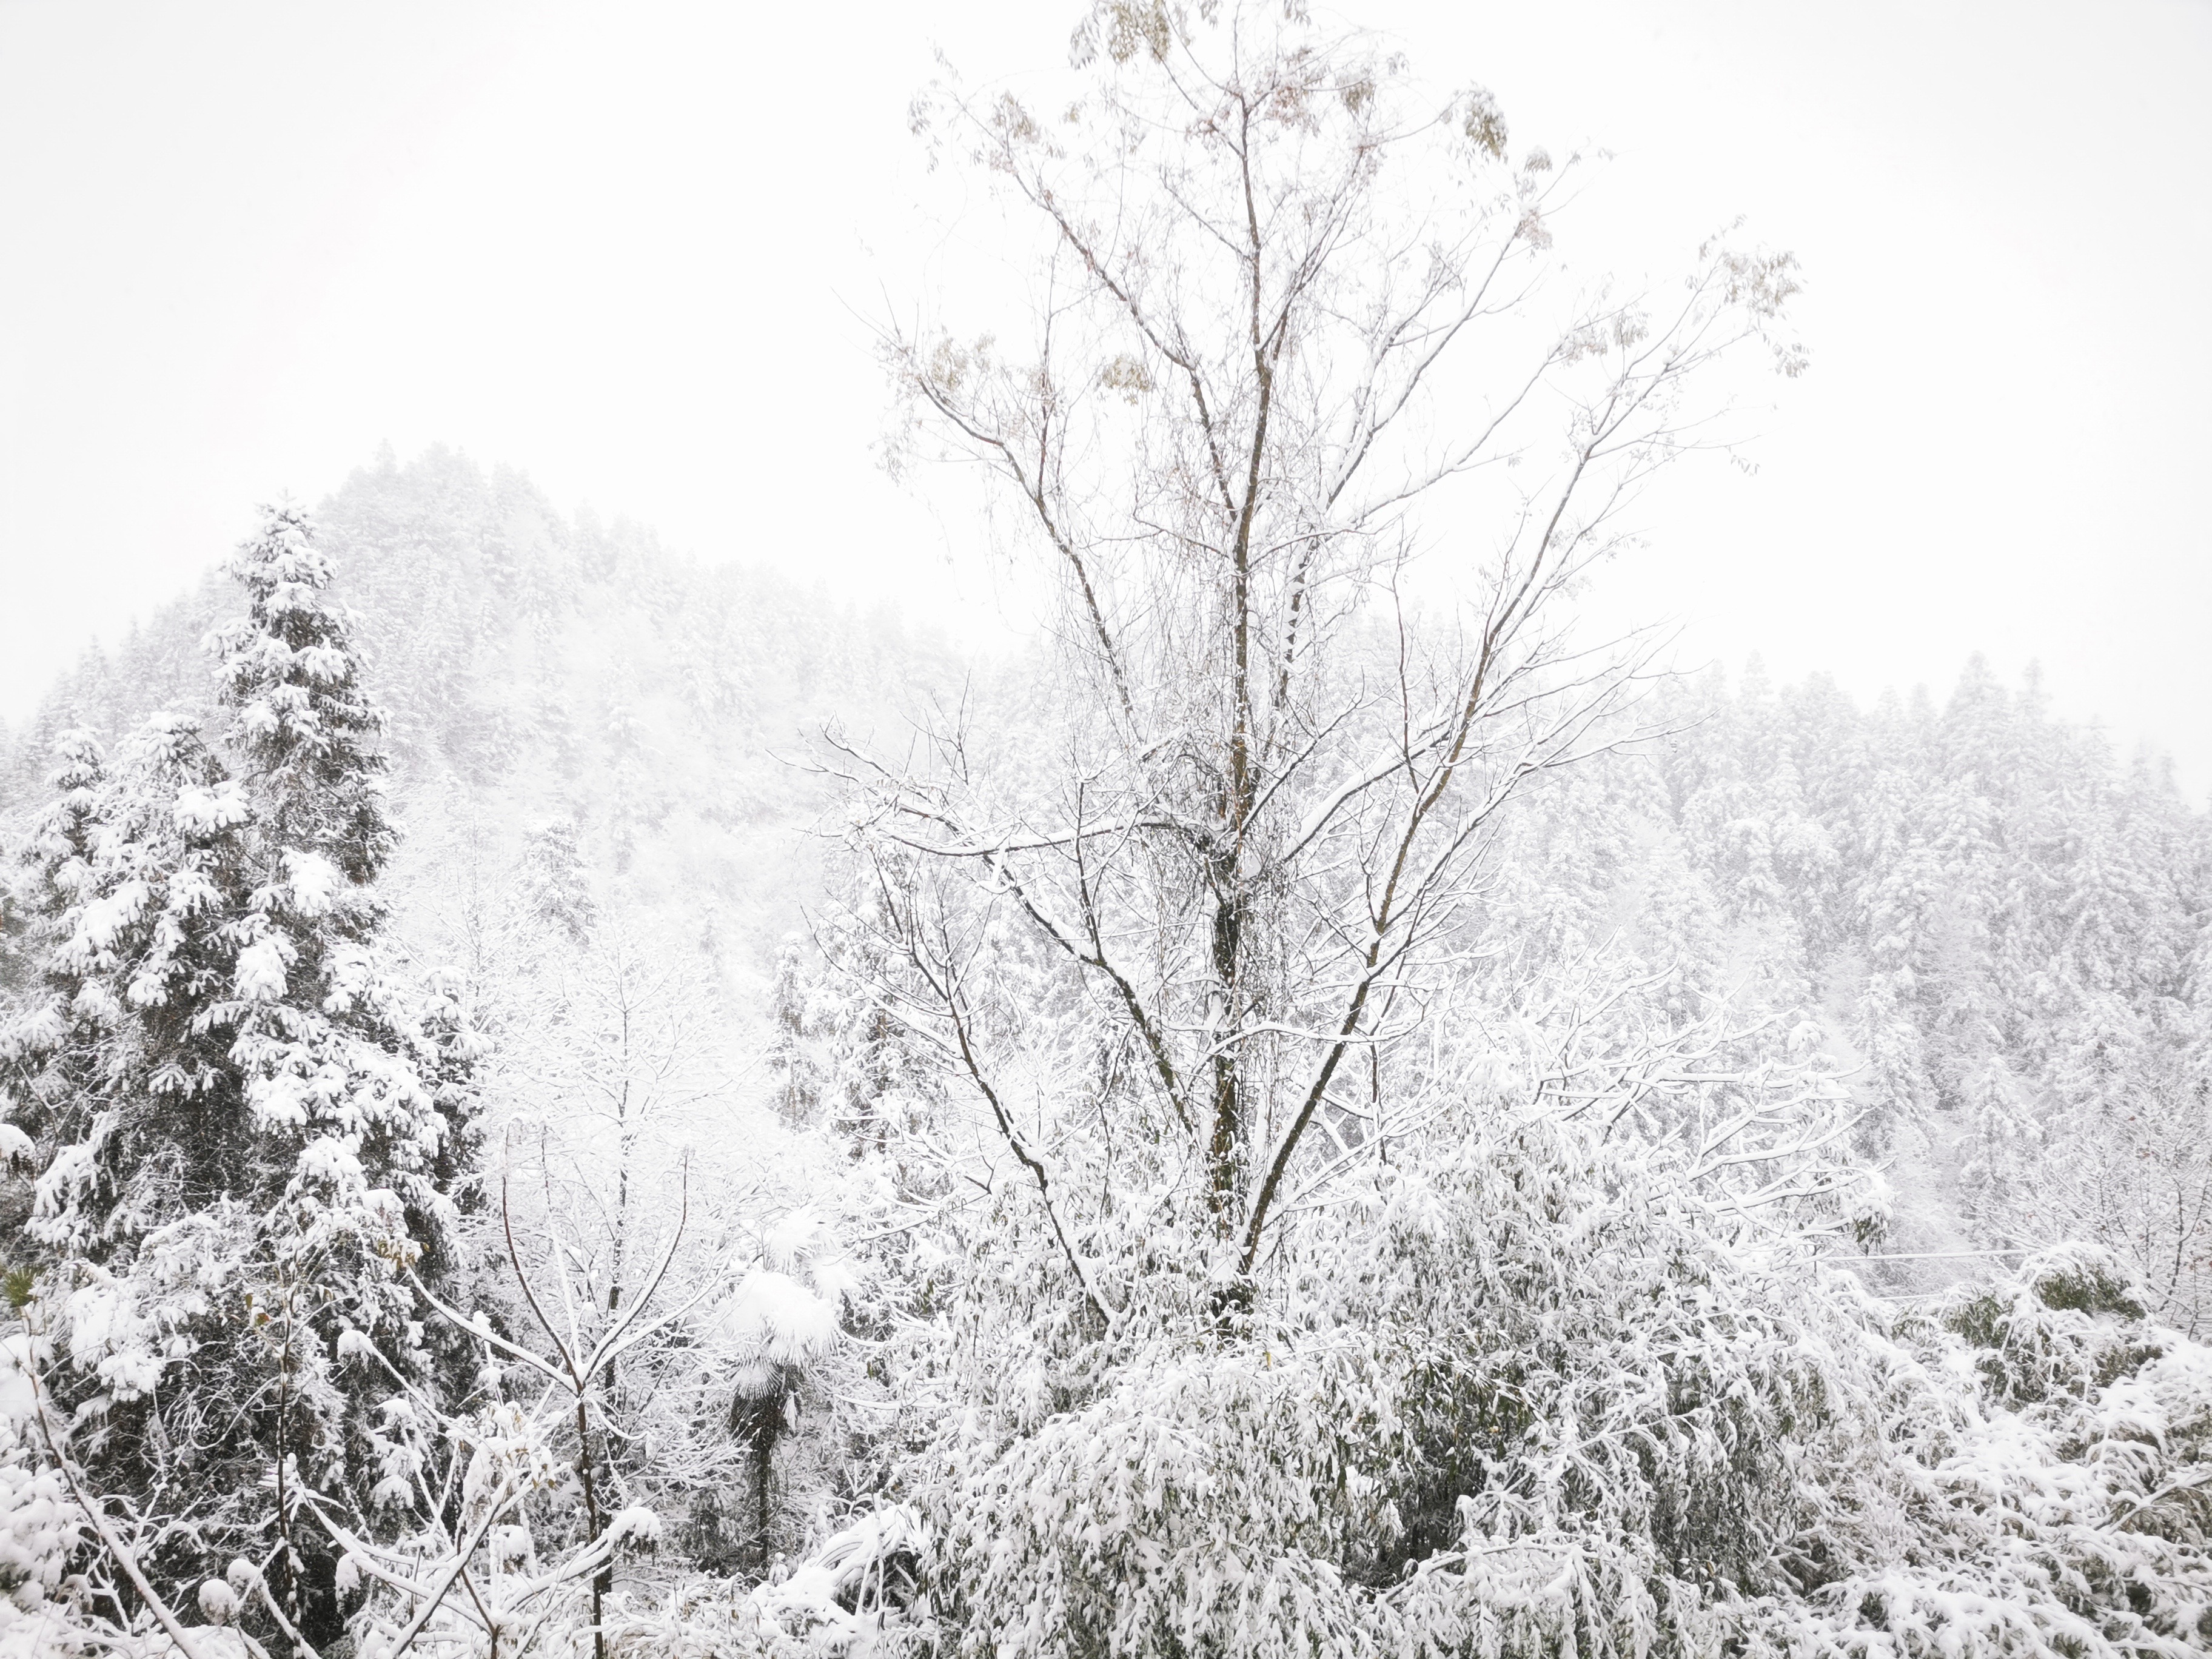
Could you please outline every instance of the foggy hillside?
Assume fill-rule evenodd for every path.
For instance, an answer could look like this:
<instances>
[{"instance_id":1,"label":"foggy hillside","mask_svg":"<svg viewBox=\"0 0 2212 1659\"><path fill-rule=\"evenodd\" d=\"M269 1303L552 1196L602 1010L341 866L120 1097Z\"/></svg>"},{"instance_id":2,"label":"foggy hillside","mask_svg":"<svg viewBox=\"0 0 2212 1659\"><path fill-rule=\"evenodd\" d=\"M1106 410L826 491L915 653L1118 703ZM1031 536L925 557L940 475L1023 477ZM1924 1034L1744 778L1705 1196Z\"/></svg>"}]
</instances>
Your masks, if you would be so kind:
<instances>
[{"instance_id":1,"label":"foggy hillside","mask_svg":"<svg viewBox=\"0 0 2212 1659\"><path fill-rule=\"evenodd\" d=\"M1940 702L1919 690L1863 710L1828 681L1775 688L1759 672L1671 683L1621 725L1623 735L1659 729L1537 796L1496 879L1549 943L1660 972L1785 1029L1818 1028L1867 1115L1856 1133L1893 1187L1894 1251L2023 1249L2087 1232L2130 1254L2190 1327L2204 1319L2212 1171L2191 1131L2204 1105L2188 1070L2212 1045L2203 980L2212 898L2212 832L2154 756L2118 757L2096 732L2052 719L2036 686L2003 687L1977 659ZM360 611L368 679L389 714L394 801L408 831L390 878L402 927L429 954L454 949L449 920L474 895L519 881L531 835L565 823L596 886L669 949L711 962L737 1025L763 1042L777 954L823 901L846 787L823 775L825 732L898 750L962 694L1020 707L1021 677L972 669L888 617L744 567L708 568L665 553L647 528L562 518L521 476L435 450L402 467L388 453L318 509L340 599ZM202 642L224 613L227 584L215 575L54 690L6 756L9 800L18 817L39 801L53 738L75 726L114 740L159 708L204 711L210 695ZM1960 1256L1890 1271L1905 1286L1948 1283L1995 1259Z\"/></svg>"},{"instance_id":2,"label":"foggy hillside","mask_svg":"<svg viewBox=\"0 0 2212 1659\"><path fill-rule=\"evenodd\" d=\"M1653 481L1725 447L1744 387L1803 372L1796 258L1730 231L1644 289L1589 282L1553 236L1586 164L1519 139L1483 86L1437 93L1391 47L1292 8L1110 1L1078 21L1072 100L941 76L909 111L931 161L998 204L1033 307L957 282L881 325L894 415L876 457L918 489L949 465L976 483L953 533L1009 560L1037 623L998 660L971 660L835 592L680 556L447 451L379 459L325 502L265 501L204 583L67 678L0 761L0 1659L2184 1659L2212 1648L2212 824L2155 755L2126 755L1968 657L1954 685L1856 703L1827 678L1657 672L1645 637L1589 639L1591 586L1640 552Z\"/></svg>"},{"instance_id":3,"label":"foggy hillside","mask_svg":"<svg viewBox=\"0 0 2212 1659\"><path fill-rule=\"evenodd\" d=\"M506 872L532 831L564 822L611 890L669 936L711 951L756 1000L780 939L799 926L819 858L807 835L835 799L811 769L825 726L897 732L905 710L957 692L962 671L934 639L909 635L890 614L747 566L710 568L664 551L648 528L561 514L522 476L435 449L403 466L387 453L316 509L319 532L338 574L333 594L360 613L365 673L388 713L393 802L407 833L391 879L403 892L402 926L432 927L463 867ZM162 606L112 650L93 653L15 733L0 763L0 809L17 817L40 799L54 737L82 727L112 743L160 708L204 713L211 697L204 641L230 607L229 583L212 572L193 592Z\"/></svg>"}]
</instances>

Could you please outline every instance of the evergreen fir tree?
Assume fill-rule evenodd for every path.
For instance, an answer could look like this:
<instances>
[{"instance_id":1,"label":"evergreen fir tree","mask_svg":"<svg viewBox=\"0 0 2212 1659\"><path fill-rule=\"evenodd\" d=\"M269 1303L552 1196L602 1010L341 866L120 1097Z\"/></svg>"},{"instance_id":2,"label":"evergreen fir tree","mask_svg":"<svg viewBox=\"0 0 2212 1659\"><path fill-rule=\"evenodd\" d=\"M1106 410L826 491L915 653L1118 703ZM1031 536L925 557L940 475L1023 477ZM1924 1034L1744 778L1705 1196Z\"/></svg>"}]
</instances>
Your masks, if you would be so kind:
<instances>
[{"instance_id":1,"label":"evergreen fir tree","mask_svg":"<svg viewBox=\"0 0 2212 1659\"><path fill-rule=\"evenodd\" d=\"M383 802L379 714L363 696L349 617L323 598L331 574L299 509L277 507L230 566L248 596L247 617L214 636L224 730L211 744L193 718L157 715L110 774L88 741L70 739L32 849L46 991L0 1037L9 1115L40 1151L34 1204L10 1251L36 1266L59 1399L88 1426L76 1448L105 1489L142 1498L184 1482L191 1528L173 1529L157 1568L185 1583L234 1553L265 1557L285 1534L272 1576L312 1632L337 1629L331 1566L286 1510L301 1482L357 1502L373 1482L373 1411L392 1379L350 1360L358 1332L417 1374L430 1369L410 1273L434 1280L449 1272L455 1197L467 1169L472 1036L443 990L402 984L376 949L383 910L372 889L397 840ZM274 1513L259 1490L273 1474L280 1502Z\"/></svg>"},{"instance_id":2,"label":"evergreen fir tree","mask_svg":"<svg viewBox=\"0 0 2212 1659\"><path fill-rule=\"evenodd\" d=\"M580 948L592 941L599 914L574 821L560 818L544 823L527 836L524 855L524 881L531 912L538 922Z\"/></svg>"}]
</instances>

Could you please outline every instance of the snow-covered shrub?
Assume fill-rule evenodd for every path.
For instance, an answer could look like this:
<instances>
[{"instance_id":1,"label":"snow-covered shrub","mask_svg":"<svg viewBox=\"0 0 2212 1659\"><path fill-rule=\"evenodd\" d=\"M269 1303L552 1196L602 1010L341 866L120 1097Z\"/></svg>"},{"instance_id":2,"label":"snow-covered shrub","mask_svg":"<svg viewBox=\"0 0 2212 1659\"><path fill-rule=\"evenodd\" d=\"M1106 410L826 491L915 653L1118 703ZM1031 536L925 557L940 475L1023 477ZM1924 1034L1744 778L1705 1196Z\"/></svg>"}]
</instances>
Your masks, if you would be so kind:
<instances>
[{"instance_id":1,"label":"snow-covered shrub","mask_svg":"<svg viewBox=\"0 0 2212 1659\"><path fill-rule=\"evenodd\" d=\"M1899 1454L1911 1527L1905 1547L1832 1587L1829 1632L1845 1650L1888 1653L2186 1654L2212 1645L2212 1349L2143 1319L2144 1289L2119 1259L2092 1247L2065 1247L2031 1260L1995 1292L1959 1292L1929 1315L1899 1321L1899 1391L1884 1435Z\"/></svg>"},{"instance_id":2,"label":"snow-covered shrub","mask_svg":"<svg viewBox=\"0 0 2212 1659\"><path fill-rule=\"evenodd\" d=\"M1425 1160L1371 1167L1356 1194L1285 1243L1255 1312L1223 1314L1203 1244L1155 1230L1127 1304L1102 1321L1052 1264L1055 1246L1017 1211L973 1215L942 1252L916 1251L912 1289L937 1311L902 1347L903 1411L883 1489L918 1522L918 1595L890 1626L941 1651L984 1655L1422 1653L2043 1655L2181 1654L2211 1634L2212 1352L2146 1322L2117 1261L2081 1250L2032 1261L2004 1293L1905 1316L1790 1244L1683 1192L1664 1151L1611 1144L1581 1126L1535 1123L1474 1134ZM830 1617L775 1624L817 1630L825 1651L852 1634Z\"/></svg>"},{"instance_id":3,"label":"snow-covered shrub","mask_svg":"<svg viewBox=\"0 0 2212 1659\"><path fill-rule=\"evenodd\" d=\"M1161 1244L1110 1332L1041 1274L1019 1271L987 1246L946 1272L951 1314L914 1356L930 1380L909 1391L911 1452L893 1488L925 1518L934 1542L925 1580L961 1651L1301 1653L1426 1643L1496 1651L1642 1650L1657 1630L1702 1630L1722 1608L1813 1588L1860 1518L1851 1492L1873 1426L1855 1326L1800 1262L1718 1235L1696 1204L1665 1198L1638 1161L1580 1131L1538 1126L1502 1139L1473 1138L1427 1168L1376 1165L1359 1194L1288 1244L1259 1313L1224 1323L1210 1293L1205 1249Z\"/></svg>"},{"instance_id":4,"label":"snow-covered shrub","mask_svg":"<svg viewBox=\"0 0 2212 1659\"><path fill-rule=\"evenodd\" d=\"M61 1474L43 1453L26 1366L32 1348L28 1334L20 1330L0 1342L0 1632L13 1614L40 1615L58 1592L75 1553L83 1545L87 1531L83 1516Z\"/></svg>"}]
</instances>

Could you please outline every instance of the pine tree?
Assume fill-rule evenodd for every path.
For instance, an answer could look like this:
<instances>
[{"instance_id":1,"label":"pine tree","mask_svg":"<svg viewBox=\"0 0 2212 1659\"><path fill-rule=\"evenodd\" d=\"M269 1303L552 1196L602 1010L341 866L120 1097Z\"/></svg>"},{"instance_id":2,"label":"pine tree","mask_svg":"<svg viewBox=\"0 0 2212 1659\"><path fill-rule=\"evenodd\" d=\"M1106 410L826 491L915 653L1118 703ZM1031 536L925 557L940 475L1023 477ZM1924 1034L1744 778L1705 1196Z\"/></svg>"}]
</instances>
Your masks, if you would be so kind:
<instances>
[{"instance_id":1,"label":"pine tree","mask_svg":"<svg viewBox=\"0 0 2212 1659\"><path fill-rule=\"evenodd\" d=\"M598 908L574 821L563 818L549 821L529 834L524 853L524 883L531 911L541 925L557 933L574 946L581 947L591 942L598 919Z\"/></svg>"},{"instance_id":2,"label":"pine tree","mask_svg":"<svg viewBox=\"0 0 2212 1659\"><path fill-rule=\"evenodd\" d=\"M186 1581L225 1553L264 1557L283 1535L274 1577L311 1630L337 1630L331 1571L287 1510L301 1480L341 1496L368 1492L371 1409L392 1380L347 1362L362 1332L418 1374L431 1370L409 1273L435 1281L449 1271L455 1200L469 1163L469 1079L476 1043L444 990L401 983L377 950L384 910L372 888L398 839L384 805L380 714L363 695L349 617L323 597L331 574L302 512L276 507L229 567L249 599L246 617L213 636L223 729L211 744L193 718L157 715L110 771L87 740L64 744L56 800L31 846L46 992L0 1038L8 1113L40 1153L33 1208L9 1249L34 1263L57 1362L56 1393L92 1426L76 1449L107 1490L176 1506L191 1525L172 1529L161 1569ZM260 1490L274 1471L276 1513Z\"/></svg>"}]
</instances>

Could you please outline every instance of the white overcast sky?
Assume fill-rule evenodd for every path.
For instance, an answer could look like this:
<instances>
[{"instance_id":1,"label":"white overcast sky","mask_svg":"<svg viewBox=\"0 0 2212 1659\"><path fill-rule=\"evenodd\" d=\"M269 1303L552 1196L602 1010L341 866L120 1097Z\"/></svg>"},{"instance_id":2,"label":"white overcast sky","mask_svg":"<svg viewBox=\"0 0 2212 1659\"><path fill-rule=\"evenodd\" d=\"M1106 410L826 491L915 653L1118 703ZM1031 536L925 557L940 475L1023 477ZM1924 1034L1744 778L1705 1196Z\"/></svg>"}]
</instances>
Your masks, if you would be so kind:
<instances>
[{"instance_id":1,"label":"white overcast sky","mask_svg":"<svg viewBox=\"0 0 2212 1659\"><path fill-rule=\"evenodd\" d=\"M863 317L940 270L932 217L962 209L921 171L904 114L940 46L971 81L1062 65L1073 3L505 4L489 0L337 4L0 0L0 718L20 718L65 662L192 580L277 490L313 500L389 441L404 456L439 441L529 471L559 504L638 517L702 558L759 561L927 615L978 599L963 520L896 491L872 464L884 398ZM1682 662L1761 653L1778 677L1825 668L1863 696L1924 681L1941 695L1975 649L2009 677L2038 659L2061 710L2175 753L2193 794L2212 785L2212 3L2201 0L1947 4L1379 0L1347 15L1400 36L1425 79L1492 87L1518 140L1614 154L1580 214L1606 260L1666 269L1730 217L1802 260L1813 369L1761 416L1755 476L1711 465L1652 503L1650 546L1617 574L1607 607L1683 622Z\"/></svg>"}]
</instances>

